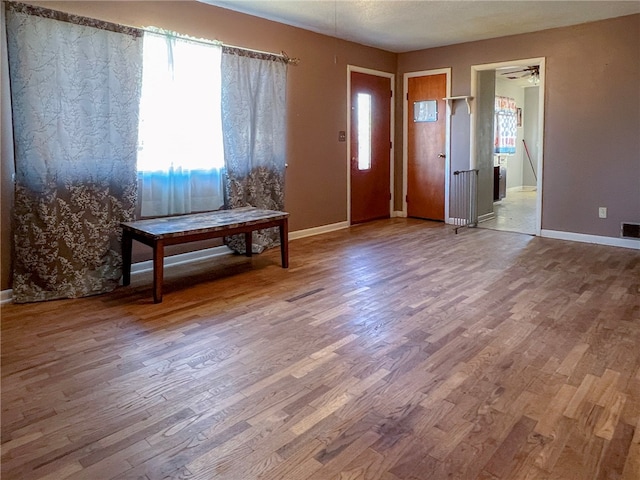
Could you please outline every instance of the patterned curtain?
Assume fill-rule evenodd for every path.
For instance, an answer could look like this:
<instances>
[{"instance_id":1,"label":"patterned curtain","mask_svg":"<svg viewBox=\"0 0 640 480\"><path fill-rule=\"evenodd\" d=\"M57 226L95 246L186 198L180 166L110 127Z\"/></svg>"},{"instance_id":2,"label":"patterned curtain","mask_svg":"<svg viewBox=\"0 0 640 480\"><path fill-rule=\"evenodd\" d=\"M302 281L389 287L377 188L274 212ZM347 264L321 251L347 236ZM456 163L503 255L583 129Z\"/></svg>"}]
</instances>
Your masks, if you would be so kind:
<instances>
[{"instance_id":1,"label":"patterned curtain","mask_svg":"<svg viewBox=\"0 0 640 480\"><path fill-rule=\"evenodd\" d=\"M286 144L286 82L287 64L279 57L224 47L222 58L222 111L225 165L226 170L225 187L225 207L230 208L252 206L263 209L284 210L284 183ZM279 236L277 227L254 232L252 240L253 252L258 254L267 248L279 245ZM226 238L227 246L240 253L244 253L246 248L243 235Z\"/></svg>"},{"instance_id":2,"label":"patterned curtain","mask_svg":"<svg viewBox=\"0 0 640 480\"><path fill-rule=\"evenodd\" d=\"M136 198L136 158L139 98L141 82L142 40L138 30L22 4L7 4L7 29L16 170L14 220L14 242L15 248L13 290L14 302L25 302L85 296L114 290L121 276L121 231L118 223L132 219Z\"/></svg>"},{"instance_id":3,"label":"patterned curtain","mask_svg":"<svg viewBox=\"0 0 640 480\"><path fill-rule=\"evenodd\" d=\"M494 133L495 137L494 144L494 154L512 155L516 153L517 125L517 109L515 99L501 96L495 96L495 112Z\"/></svg>"}]
</instances>

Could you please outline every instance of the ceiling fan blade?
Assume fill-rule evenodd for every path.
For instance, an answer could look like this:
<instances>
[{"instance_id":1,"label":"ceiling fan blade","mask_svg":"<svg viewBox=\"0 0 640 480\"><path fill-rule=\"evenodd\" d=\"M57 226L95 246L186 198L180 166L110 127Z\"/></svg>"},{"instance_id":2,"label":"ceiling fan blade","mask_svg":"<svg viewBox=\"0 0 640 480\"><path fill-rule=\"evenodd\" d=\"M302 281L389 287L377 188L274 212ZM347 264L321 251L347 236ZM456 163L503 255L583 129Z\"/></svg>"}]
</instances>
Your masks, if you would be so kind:
<instances>
[{"instance_id":1,"label":"ceiling fan blade","mask_svg":"<svg viewBox=\"0 0 640 480\"><path fill-rule=\"evenodd\" d=\"M529 66L520 70L501 72L501 75L505 75L508 80L528 79L528 81L536 83L538 81L540 72L538 64L533 66Z\"/></svg>"},{"instance_id":2,"label":"ceiling fan blade","mask_svg":"<svg viewBox=\"0 0 640 480\"><path fill-rule=\"evenodd\" d=\"M501 75L510 75L518 73L532 73L536 71L538 69L533 67L532 67L529 67L519 70L512 71L506 72L501 73Z\"/></svg>"}]
</instances>

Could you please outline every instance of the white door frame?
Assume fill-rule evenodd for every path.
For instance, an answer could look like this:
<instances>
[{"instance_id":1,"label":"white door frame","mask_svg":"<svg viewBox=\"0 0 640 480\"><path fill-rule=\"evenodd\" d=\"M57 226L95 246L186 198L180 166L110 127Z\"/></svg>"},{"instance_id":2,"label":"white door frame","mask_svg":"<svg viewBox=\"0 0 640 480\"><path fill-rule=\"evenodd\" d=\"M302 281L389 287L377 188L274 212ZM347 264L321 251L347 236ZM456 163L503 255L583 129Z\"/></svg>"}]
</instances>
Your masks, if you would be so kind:
<instances>
[{"instance_id":1,"label":"white door frame","mask_svg":"<svg viewBox=\"0 0 640 480\"><path fill-rule=\"evenodd\" d=\"M471 89L470 94L473 98L477 98L477 74L479 71L494 70L501 67L539 65L539 94L538 117L539 147L537 150L537 158L535 159L537 167L536 202L536 235L541 237L541 228L543 185L543 163L544 141L544 130L545 80L545 57L539 57L537 58L521 59L504 62L476 65L471 65ZM470 169L476 168L477 164L476 151L476 119L475 110L472 108L470 116Z\"/></svg>"},{"instance_id":2,"label":"white door frame","mask_svg":"<svg viewBox=\"0 0 640 480\"><path fill-rule=\"evenodd\" d=\"M403 190L402 216L407 218L408 162L408 124L409 120L408 115L408 88L409 78L435 75L442 74L446 74L446 97L451 97L451 67L438 69L404 73L403 84L404 95L403 102ZM444 217L446 223L449 220L450 154L450 138L451 108L450 103L446 101L445 138L445 187L444 196L445 213Z\"/></svg>"},{"instance_id":3,"label":"white door frame","mask_svg":"<svg viewBox=\"0 0 640 480\"><path fill-rule=\"evenodd\" d=\"M394 137L394 119L395 83L395 74L356 66L348 64L347 67L347 129L346 133L347 145L346 167L347 169L347 222L350 227L351 223L351 126L351 72L363 73L390 79L391 94L389 99L391 108L390 113L390 131L391 147L389 153L390 175L390 189L391 197L389 203L389 212L390 216L393 211L394 199L394 150L395 146Z\"/></svg>"}]
</instances>

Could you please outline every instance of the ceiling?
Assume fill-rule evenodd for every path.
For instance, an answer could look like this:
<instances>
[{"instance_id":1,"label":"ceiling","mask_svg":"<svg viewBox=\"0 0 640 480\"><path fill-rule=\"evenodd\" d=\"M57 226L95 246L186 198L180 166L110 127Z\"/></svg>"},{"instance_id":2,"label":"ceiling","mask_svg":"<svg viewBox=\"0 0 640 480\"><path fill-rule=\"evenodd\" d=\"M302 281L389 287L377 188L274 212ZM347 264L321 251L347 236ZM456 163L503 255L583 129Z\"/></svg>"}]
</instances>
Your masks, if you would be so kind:
<instances>
[{"instance_id":1,"label":"ceiling","mask_svg":"<svg viewBox=\"0 0 640 480\"><path fill-rule=\"evenodd\" d=\"M312 31L397 53L530 32L633 14L640 13L640 2L636 0L592 1L573 0L565 1L536 0L518 1L495 1L369 0L198 0L205 3L260 17Z\"/></svg>"}]
</instances>

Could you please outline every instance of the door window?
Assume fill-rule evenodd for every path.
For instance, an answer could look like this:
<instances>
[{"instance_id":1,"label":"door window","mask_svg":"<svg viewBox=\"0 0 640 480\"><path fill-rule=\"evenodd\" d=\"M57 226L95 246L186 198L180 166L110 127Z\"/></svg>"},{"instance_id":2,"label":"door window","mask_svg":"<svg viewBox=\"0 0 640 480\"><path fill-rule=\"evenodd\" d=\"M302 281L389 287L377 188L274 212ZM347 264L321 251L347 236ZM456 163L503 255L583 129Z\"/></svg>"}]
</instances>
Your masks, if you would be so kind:
<instances>
[{"instance_id":1,"label":"door window","mask_svg":"<svg viewBox=\"0 0 640 480\"><path fill-rule=\"evenodd\" d=\"M357 127L358 149L358 170L370 170L371 164L372 118L372 107L371 109L372 98L370 94L364 93L357 93Z\"/></svg>"}]
</instances>

